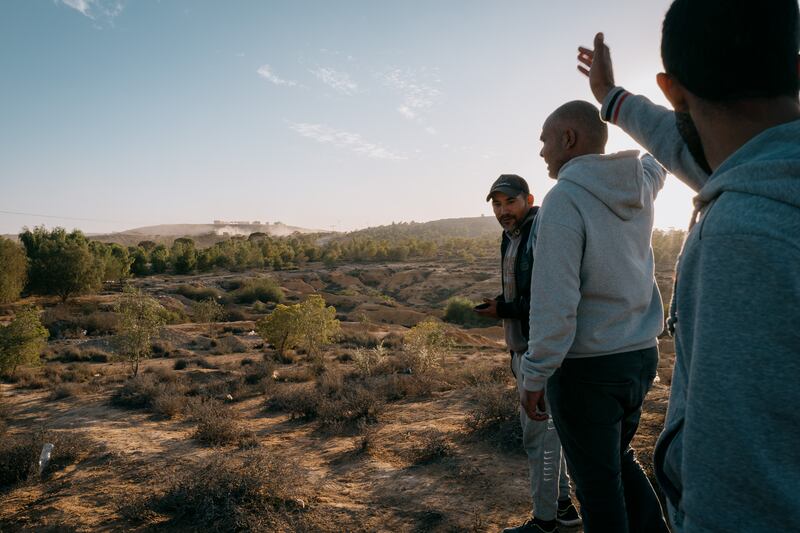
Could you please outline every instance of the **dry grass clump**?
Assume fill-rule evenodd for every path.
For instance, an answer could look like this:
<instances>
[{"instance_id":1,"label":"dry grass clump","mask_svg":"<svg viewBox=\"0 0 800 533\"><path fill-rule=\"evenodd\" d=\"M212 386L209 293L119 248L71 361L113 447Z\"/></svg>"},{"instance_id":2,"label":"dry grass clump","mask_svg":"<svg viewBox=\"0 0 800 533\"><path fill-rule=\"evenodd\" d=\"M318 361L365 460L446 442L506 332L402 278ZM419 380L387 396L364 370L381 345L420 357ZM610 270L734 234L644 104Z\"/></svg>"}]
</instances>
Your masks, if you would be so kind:
<instances>
[{"instance_id":1,"label":"dry grass clump","mask_svg":"<svg viewBox=\"0 0 800 533\"><path fill-rule=\"evenodd\" d=\"M49 462L42 474L43 478L77 461L96 447L90 439L80 432L63 431L50 431L42 429L35 432L3 438L0 442L0 490L8 488L22 482L31 481L39 475L38 461L44 444L49 442L54 445Z\"/></svg>"},{"instance_id":2,"label":"dry grass clump","mask_svg":"<svg viewBox=\"0 0 800 533\"><path fill-rule=\"evenodd\" d=\"M510 368L510 356L508 365L499 365L490 361L463 365L451 369L443 375L443 378L448 381L451 385L459 387L472 387L495 384L505 384L510 383L513 379L513 375Z\"/></svg>"},{"instance_id":3,"label":"dry grass clump","mask_svg":"<svg viewBox=\"0 0 800 533\"><path fill-rule=\"evenodd\" d=\"M242 353L248 350L247 344L237 337L232 335L228 335L212 341L211 355L220 355L232 353Z\"/></svg>"},{"instance_id":4,"label":"dry grass clump","mask_svg":"<svg viewBox=\"0 0 800 533\"><path fill-rule=\"evenodd\" d=\"M250 431L243 429L237 418L236 413L216 400L206 399L198 402L194 402L191 409L191 416L197 423L197 427L193 437L203 443L214 446L233 444L237 444L243 447L251 447L258 444L255 435Z\"/></svg>"},{"instance_id":5,"label":"dry grass clump","mask_svg":"<svg viewBox=\"0 0 800 533\"><path fill-rule=\"evenodd\" d=\"M173 378L174 374L169 374L163 372L148 372L129 379L116 390L111 397L111 402L113 406L132 409L140 409L151 408L155 413L170 417L176 416L186 408L187 400L184 394L184 386Z\"/></svg>"},{"instance_id":6,"label":"dry grass clump","mask_svg":"<svg viewBox=\"0 0 800 533\"><path fill-rule=\"evenodd\" d=\"M255 449L232 453L216 453L204 462L186 467L175 473L174 479L163 493L147 498L144 508L168 517L168 521L159 524L160 528L176 529L190 531L312 531L329 529L315 514L313 505L314 497L304 471L290 461L277 457L262 449ZM148 514L139 512L135 515Z\"/></svg>"},{"instance_id":7,"label":"dry grass clump","mask_svg":"<svg viewBox=\"0 0 800 533\"><path fill-rule=\"evenodd\" d=\"M60 305L46 309L42 317L42 323L48 330L52 338L61 338L68 337L77 338L85 336L104 335L109 335L116 332L119 322L117 314L108 310L99 310L97 306L88 304L81 306L70 304L60 304Z\"/></svg>"},{"instance_id":8,"label":"dry grass clump","mask_svg":"<svg viewBox=\"0 0 800 533\"><path fill-rule=\"evenodd\" d=\"M175 346L171 342L162 340L157 340L151 343L152 356L155 358L170 357L176 351Z\"/></svg>"},{"instance_id":9,"label":"dry grass clump","mask_svg":"<svg viewBox=\"0 0 800 533\"><path fill-rule=\"evenodd\" d=\"M2 398L0 398L0 436L1 438L6 431L8 426L7 420L9 417L9 411L7 406L2 402Z\"/></svg>"},{"instance_id":10,"label":"dry grass clump","mask_svg":"<svg viewBox=\"0 0 800 533\"><path fill-rule=\"evenodd\" d=\"M507 450L520 449L522 436L522 432L519 420L519 398L516 387L508 387L501 384L484 384L474 388L471 395L475 405L469 410L465 423L468 429L487 438L501 448Z\"/></svg>"},{"instance_id":11,"label":"dry grass clump","mask_svg":"<svg viewBox=\"0 0 800 533\"><path fill-rule=\"evenodd\" d=\"M52 391L49 397L50 401L55 401L67 398L81 396L88 392L86 385L75 383L63 383L55 386Z\"/></svg>"},{"instance_id":12,"label":"dry grass clump","mask_svg":"<svg viewBox=\"0 0 800 533\"><path fill-rule=\"evenodd\" d=\"M51 382L38 370L30 368L18 368L16 372L13 376L6 376L3 378L15 384L18 388L29 389L44 389L51 386Z\"/></svg>"},{"instance_id":13,"label":"dry grass clump","mask_svg":"<svg viewBox=\"0 0 800 533\"><path fill-rule=\"evenodd\" d=\"M50 360L64 363L79 362L84 362L103 363L111 361L113 356L107 352L96 348L82 348L75 346L67 346Z\"/></svg>"},{"instance_id":14,"label":"dry grass clump","mask_svg":"<svg viewBox=\"0 0 800 533\"><path fill-rule=\"evenodd\" d=\"M422 465L432 463L444 458L454 455L454 449L452 444L447 437L445 433L435 429L428 429L420 434L414 446L410 449L409 456L410 462L415 465Z\"/></svg>"},{"instance_id":15,"label":"dry grass clump","mask_svg":"<svg viewBox=\"0 0 800 533\"><path fill-rule=\"evenodd\" d=\"M276 375L275 381L293 383L302 383L314 380L316 375L313 369L309 366L303 366L299 367L279 370Z\"/></svg>"},{"instance_id":16,"label":"dry grass clump","mask_svg":"<svg viewBox=\"0 0 800 533\"><path fill-rule=\"evenodd\" d=\"M356 348L352 356L355 365L362 376L370 376L380 371L381 367L386 364L388 354L388 350L381 342L371 349L360 348Z\"/></svg>"},{"instance_id":17,"label":"dry grass clump","mask_svg":"<svg viewBox=\"0 0 800 533\"><path fill-rule=\"evenodd\" d=\"M386 404L380 390L368 387L362 382L348 378L337 372L328 371L319 376L314 385L307 384L281 387L275 387L267 401L267 409L288 412L292 417L308 420L317 420L321 426L334 431L357 427L363 428L365 424L375 422Z\"/></svg>"}]
</instances>

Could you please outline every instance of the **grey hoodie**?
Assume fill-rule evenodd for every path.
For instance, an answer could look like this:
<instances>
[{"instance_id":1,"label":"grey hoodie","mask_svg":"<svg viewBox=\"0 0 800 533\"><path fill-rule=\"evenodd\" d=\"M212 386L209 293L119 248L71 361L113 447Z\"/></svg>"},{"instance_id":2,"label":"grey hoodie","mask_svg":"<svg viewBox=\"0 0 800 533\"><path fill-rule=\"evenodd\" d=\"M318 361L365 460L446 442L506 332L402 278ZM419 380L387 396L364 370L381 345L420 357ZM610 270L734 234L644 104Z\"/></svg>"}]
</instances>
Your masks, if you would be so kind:
<instances>
[{"instance_id":1,"label":"grey hoodie","mask_svg":"<svg viewBox=\"0 0 800 533\"><path fill-rule=\"evenodd\" d=\"M663 330L663 306L654 278L654 263L651 241L653 218L653 203L664 182L666 172L652 156L646 155L640 159L636 150L607 155L588 155L572 159L560 169L557 183L545 197L536 220L534 230L534 261L531 293L530 342L522 364L525 390L540 390L565 358L593 357L632 351L655 346L657 335Z\"/></svg>"},{"instance_id":2,"label":"grey hoodie","mask_svg":"<svg viewBox=\"0 0 800 533\"><path fill-rule=\"evenodd\" d=\"M677 281L671 320L675 323L677 355L666 422L654 456L657 477L667 497L674 532L800 531L800 294L800 120L763 131L730 156L710 177L700 170L676 130L674 114L640 96L625 95L619 88L610 94L603 111L612 111L620 126L654 154L672 172L699 191L694 203L700 216L689 233L677 266ZM617 104L610 104L615 93Z\"/></svg>"}]
</instances>

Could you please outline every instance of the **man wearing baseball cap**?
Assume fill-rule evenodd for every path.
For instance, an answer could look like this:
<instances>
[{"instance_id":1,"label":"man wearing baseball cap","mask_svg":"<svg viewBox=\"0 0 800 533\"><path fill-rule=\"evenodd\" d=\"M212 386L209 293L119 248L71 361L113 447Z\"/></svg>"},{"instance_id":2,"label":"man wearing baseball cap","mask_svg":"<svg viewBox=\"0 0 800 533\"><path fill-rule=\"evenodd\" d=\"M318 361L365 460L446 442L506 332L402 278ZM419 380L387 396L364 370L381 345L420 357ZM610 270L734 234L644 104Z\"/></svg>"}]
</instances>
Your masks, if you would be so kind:
<instances>
[{"instance_id":1,"label":"man wearing baseball cap","mask_svg":"<svg viewBox=\"0 0 800 533\"><path fill-rule=\"evenodd\" d=\"M501 249L502 284L503 292L493 300L486 299L475 311L484 316L503 319L507 347L511 353L511 366L520 391L522 386L521 359L528 347L531 274L533 263L533 251L529 239L532 226L539 208L533 205L534 199L525 180L515 174L502 174L492 185L486 200L491 202L496 217L503 229ZM523 446L528 457L531 494L534 514L521 526L504 529L504 533L538 533L555 531L558 523L565 525L576 525L582 522L570 498L570 484L557 433L551 419L544 423L533 421L520 409L520 419L523 435Z\"/></svg>"}]
</instances>

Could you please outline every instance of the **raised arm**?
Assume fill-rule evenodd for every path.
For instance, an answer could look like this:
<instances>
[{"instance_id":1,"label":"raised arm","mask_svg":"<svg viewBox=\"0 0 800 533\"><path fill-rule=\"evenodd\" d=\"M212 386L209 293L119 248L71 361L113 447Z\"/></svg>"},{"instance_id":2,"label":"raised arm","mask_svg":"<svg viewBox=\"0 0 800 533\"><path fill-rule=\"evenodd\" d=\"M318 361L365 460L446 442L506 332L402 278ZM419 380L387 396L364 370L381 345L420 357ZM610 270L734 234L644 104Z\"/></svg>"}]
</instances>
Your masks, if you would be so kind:
<instances>
[{"instance_id":1,"label":"raised arm","mask_svg":"<svg viewBox=\"0 0 800 533\"><path fill-rule=\"evenodd\" d=\"M615 85L610 50L604 43L603 33L598 33L595 38L593 50L579 46L578 62L578 70L588 76L591 90L598 102L602 104L601 115L603 119L619 126L650 153L673 174L695 190L699 190L708 179L708 175L697 162L682 137L677 126L675 113L663 107L653 103L643 96L634 95Z\"/></svg>"}]
</instances>

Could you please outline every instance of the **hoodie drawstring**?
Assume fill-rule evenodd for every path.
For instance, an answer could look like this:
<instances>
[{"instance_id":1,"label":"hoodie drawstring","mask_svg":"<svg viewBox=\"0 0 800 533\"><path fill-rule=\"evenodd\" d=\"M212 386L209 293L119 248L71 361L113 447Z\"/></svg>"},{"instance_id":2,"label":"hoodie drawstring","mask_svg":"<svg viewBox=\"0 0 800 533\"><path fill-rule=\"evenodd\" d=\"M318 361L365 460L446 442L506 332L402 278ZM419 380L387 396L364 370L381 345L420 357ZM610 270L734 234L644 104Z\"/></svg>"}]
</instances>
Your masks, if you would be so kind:
<instances>
[{"instance_id":1,"label":"hoodie drawstring","mask_svg":"<svg viewBox=\"0 0 800 533\"><path fill-rule=\"evenodd\" d=\"M678 268L686 243L693 228L699 220L701 210L704 205L695 199L694 204L694 209L690 221L686 237L682 246L675 269L675 279L673 283L673 290L669 310L669 315L666 321L666 327L668 332L671 337L675 336L676 325L678 321L676 301L678 278Z\"/></svg>"}]
</instances>

